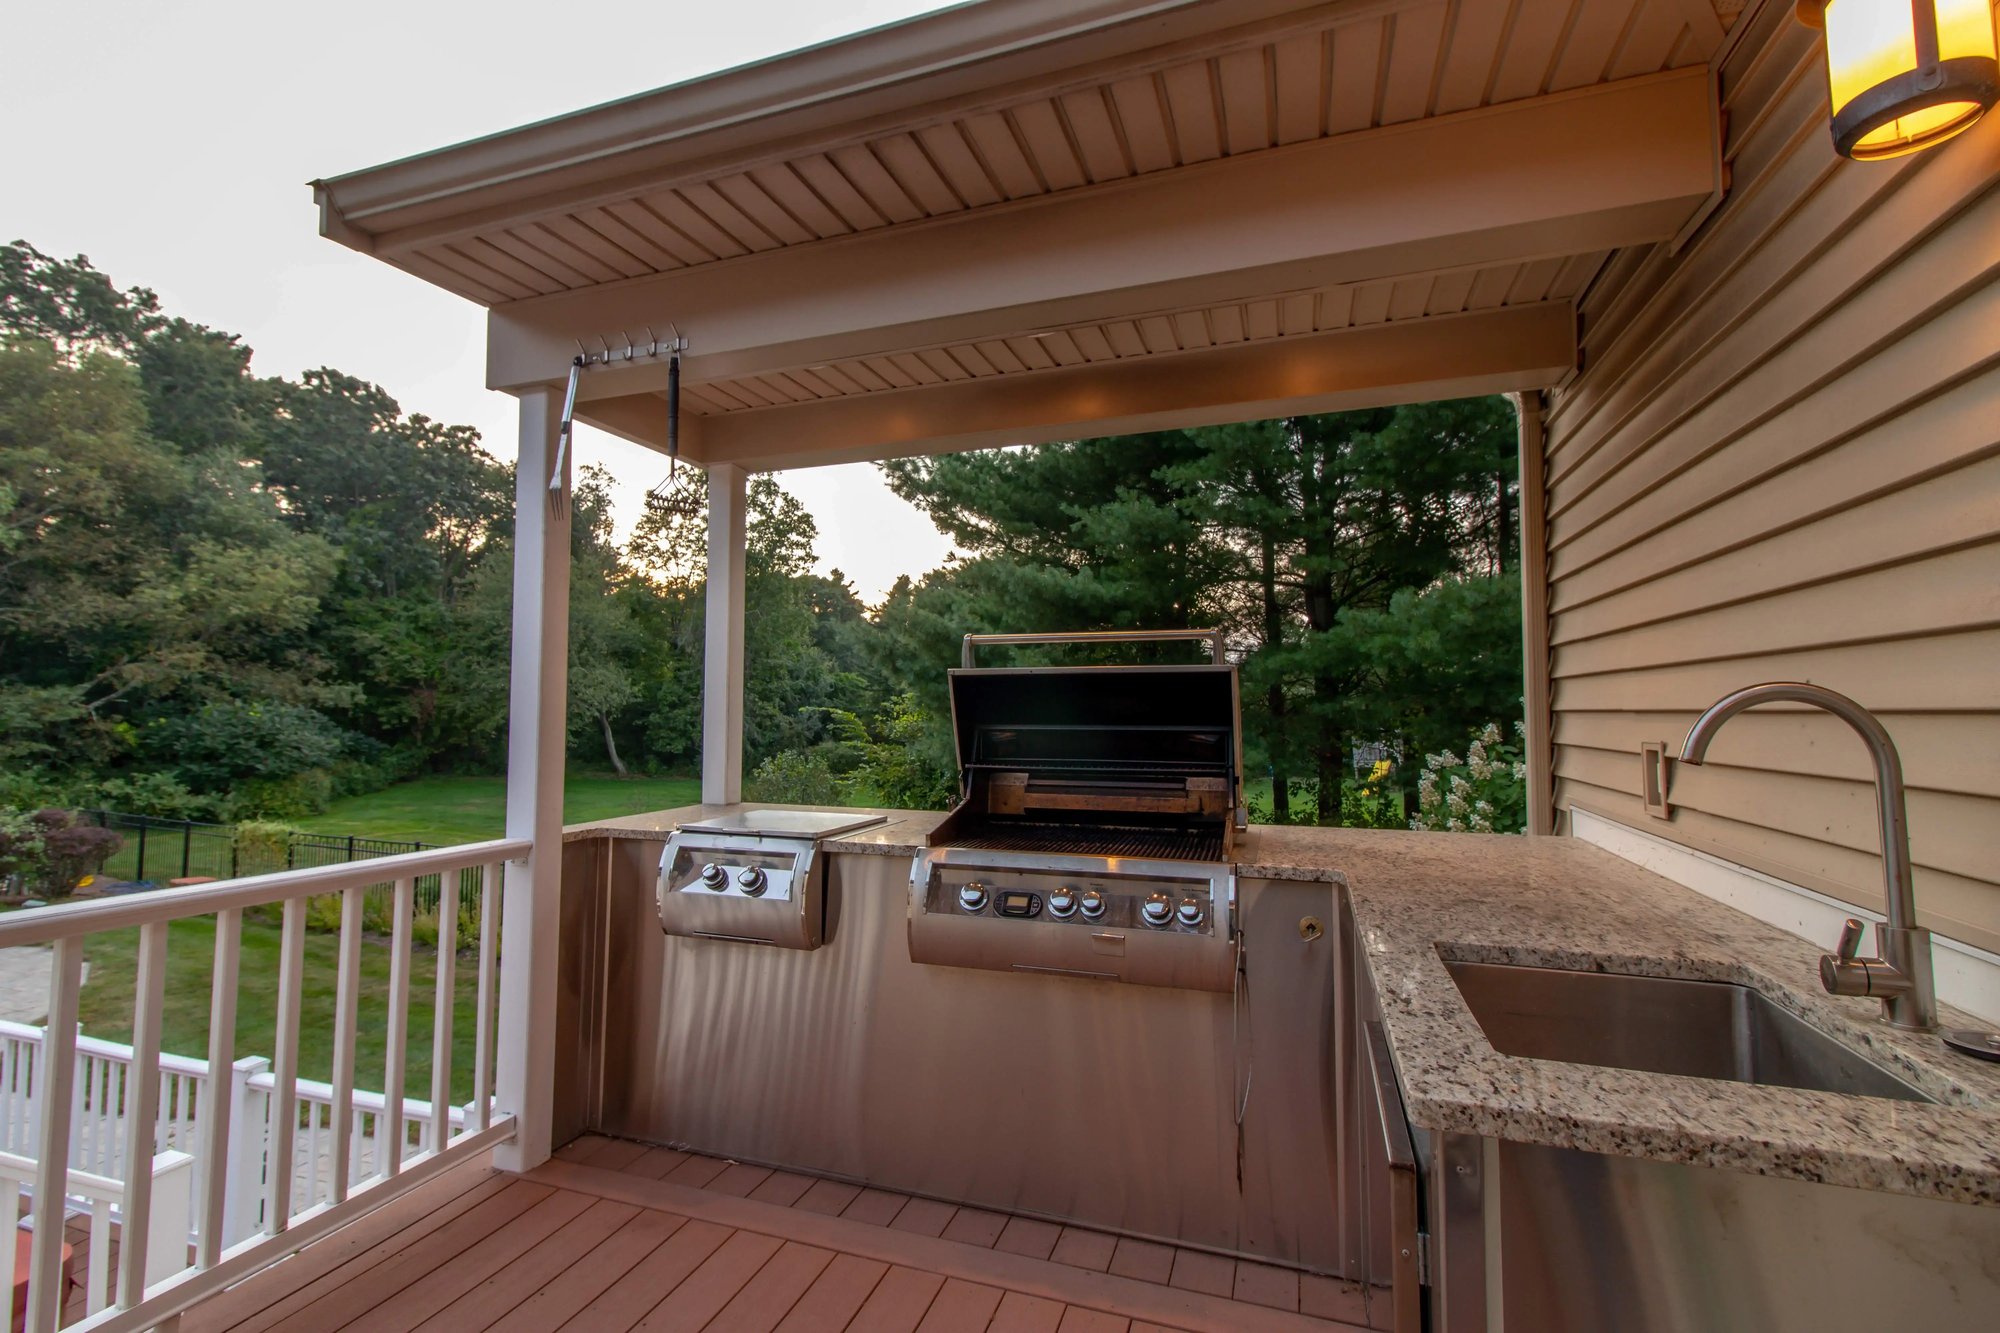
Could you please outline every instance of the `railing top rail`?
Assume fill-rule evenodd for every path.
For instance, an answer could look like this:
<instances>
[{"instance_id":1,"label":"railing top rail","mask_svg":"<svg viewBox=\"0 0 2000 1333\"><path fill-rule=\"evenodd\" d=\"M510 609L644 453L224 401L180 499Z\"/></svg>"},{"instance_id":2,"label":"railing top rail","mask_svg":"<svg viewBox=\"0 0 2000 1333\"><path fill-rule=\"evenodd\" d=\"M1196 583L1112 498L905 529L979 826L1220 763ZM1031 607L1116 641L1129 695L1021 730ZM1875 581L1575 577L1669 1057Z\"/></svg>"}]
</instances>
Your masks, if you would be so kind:
<instances>
[{"instance_id":1,"label":"railing top rail","mask_svg":"<svg viewBox=\"0 0 2000 1333\"><path fill-rule=\"evenodd\" d=\"M129 1063L134 1053L130 1045L81 1034L75 1043L78 1055ZM162 1051L159 1056L161 1073L201 1077L207 1074L207 1062L200 1058ZM44 1028L8 1020L0 1020L0 1042L15 1041L39 1046L44 1039Z\"/></svg>"},{"instance_id":2,"label":"railing top rail","mask_svg":"<svg viewBox=\"0 0 2000 1333\"><path fill-rule=\"evenodd\" d=\"M0 947L45 944L100 932L211 914L224 909L244 909L516 858L533 847L528 839L499 839L320 867L278 872L213 884L167 889L19 911L0 917Z\"/></svg>"}]
</instances>

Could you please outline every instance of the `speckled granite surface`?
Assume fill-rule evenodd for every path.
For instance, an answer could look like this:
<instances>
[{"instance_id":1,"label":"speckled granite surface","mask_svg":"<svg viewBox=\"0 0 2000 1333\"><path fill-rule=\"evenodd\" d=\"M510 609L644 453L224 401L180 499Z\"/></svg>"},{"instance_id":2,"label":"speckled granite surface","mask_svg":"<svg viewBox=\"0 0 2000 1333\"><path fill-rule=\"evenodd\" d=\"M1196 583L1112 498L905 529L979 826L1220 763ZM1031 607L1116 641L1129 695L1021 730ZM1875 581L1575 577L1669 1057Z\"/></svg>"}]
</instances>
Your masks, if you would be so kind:
<instances>
[{"instance_id":1,"label":"speckled granite surface","mask_svg":"<svg viewBox=\"0 0 2000 1333\"><path fill-rule=\"evenodd\" d=\"M1358 930L1413 1121L1427 1127L1564 1147L2000 1206L2000 1066L1949 1053L1934 1036L1898 1032L1879 1021L1874 999L1828 997L1817 984L1818 947L1573 839L1330 830L1274 831L1299 860L1339 870L1349 884ZM1443 965L1445 958L1744 983L1939 1100L1935 1106L1512 1057L1493 1051ZM1947 1009L1945 1026L1972 1026L1971 1016Z\"/></svg>"},{"instance_id":2,"label":"speckled granite surface","mask_svg":"<svg viewBox=\"0 0 2000 1333\"><path fill-rule=\"evenodd\" d=\"M1898 1032L1879 1022L1877 1001L1826 996L1817 983L1818 947L1576 840L1257 826L1237 838L1239 876L1346 883L1412 1120L1422 1127L2000 1207L2000 1066L1948 1053L1936 1037ZM1938 1100L1935 1106L1505 1056L1492 1049L1444 966L1445 958L1744 983ZM843 851L911 856L941 814L883 810L888 822L840 840ZM694 806L572 827L565 835L661 838L679 824L733 807ZM1945 1026L1973 1026L1972 1017L1946 1009Z\"/></svg>"}]
</instances>

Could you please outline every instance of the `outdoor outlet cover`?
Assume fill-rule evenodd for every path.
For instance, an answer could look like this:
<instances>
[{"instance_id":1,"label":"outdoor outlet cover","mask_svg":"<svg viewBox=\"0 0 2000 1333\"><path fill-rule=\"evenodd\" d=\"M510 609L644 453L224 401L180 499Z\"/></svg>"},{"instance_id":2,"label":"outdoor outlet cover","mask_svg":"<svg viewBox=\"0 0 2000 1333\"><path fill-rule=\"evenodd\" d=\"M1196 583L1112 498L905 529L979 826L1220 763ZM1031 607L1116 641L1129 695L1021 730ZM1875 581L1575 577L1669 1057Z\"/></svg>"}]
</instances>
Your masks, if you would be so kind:
<instances>
[{"instance_id":1,"label":"outdoor outlet cover","mask_svg":"<svg viewBox=\"0 0 2000 1333\"><path fill-rule=\"evenodd\" d=\"M1646 742L1641 745L1642 768L1641 793L1647 813L1658 819L1670 819L1673 812L1667 796L1672 759L1666 742Z\"/></svg>"}]
</instances>

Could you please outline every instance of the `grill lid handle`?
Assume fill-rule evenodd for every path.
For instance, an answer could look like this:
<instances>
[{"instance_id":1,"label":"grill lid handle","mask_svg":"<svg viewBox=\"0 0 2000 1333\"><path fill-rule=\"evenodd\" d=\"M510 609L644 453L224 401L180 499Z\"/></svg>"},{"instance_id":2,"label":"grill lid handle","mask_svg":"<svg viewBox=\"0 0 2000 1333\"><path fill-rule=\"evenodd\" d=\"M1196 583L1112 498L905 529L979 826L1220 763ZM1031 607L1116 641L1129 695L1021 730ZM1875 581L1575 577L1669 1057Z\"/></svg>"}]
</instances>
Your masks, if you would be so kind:
<instances>
[{"instance_id":1,"label":"grill lid handle","mask_svg":"<svg viewBox=\"0 0 2000 1333\"><path fill-rule=\"evenodd\" d=\"M971 670L976 664L976 648L981 645L1034 644L1084 644L1101 643L1206 641L1214 664L1221 665L1225 660L1223 632L1219 629L1189 629L1183 630L1088 631L1048 633L1013 633L967 634L963 635L962 666Z\"/></svg>"}]
</instances>

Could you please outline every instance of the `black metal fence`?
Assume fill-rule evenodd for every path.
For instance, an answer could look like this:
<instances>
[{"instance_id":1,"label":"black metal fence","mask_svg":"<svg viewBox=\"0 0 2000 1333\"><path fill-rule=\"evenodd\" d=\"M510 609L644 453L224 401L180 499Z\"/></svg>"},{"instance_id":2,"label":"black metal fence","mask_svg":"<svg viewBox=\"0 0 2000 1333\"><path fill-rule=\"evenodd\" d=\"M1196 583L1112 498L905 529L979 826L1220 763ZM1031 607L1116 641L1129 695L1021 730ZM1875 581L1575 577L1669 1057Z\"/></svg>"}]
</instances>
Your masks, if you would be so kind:
<instances>
[{"instance_id":1,"label":"black metal fence","mask_svg":"<svg viewBox=\"0 0 2000 1333\"><path fill-rule=\"evenodd\" d=\"M79 817L121 834L125 841L97 872L103 879L138 888L167 887L173 880L206 878L220 880L275 871L343 864L430 849L432 843L302 831L240 839L236 826L98 810L79 811ZM459 872L461 940L474 938L481 899L481 868L471 867ZM429 942L433 927L420 920L438 913L443 877L433 874L416 878L413 885L419 937ZM365 923L372 931L392 928L392 885L370 886L365 896ZM330 928L315 916L309 919L309 929Z\"/></svg>"},{"instance_id":2,"label":"black metal fence","mask_svg":"<svg viewBox=\"0 0 2000 1333\"><path fill-rule=\"evenodd\" d=\"M125 841L106 861L98 873L109 881L164 886L176 879L229 879L243 875L340 864L426 850L433 845L417 841L374 838L352 835L294 831L285 837L281 855L275 840L259 842L245 855L235 826L100 810L78 812L95 825L120 833ZM416 911L434 914L441 896L440 876L430 874L415 881ZM477 871L461 879L462 899L476 904L478 894ZM378 895L386 899L387 889L370 893L371 906Z\"/></svg>"},{"instance_id":3,"label":"black metal fence","mask_svg":"<svg viewBox=\"0 0 2000 1333\"><path fill-rule=\"evenodd\" d=\"M239 875L235 826L97 810L79 812L82 818L123 835L123 845L108 858L98 873L110 880L165 884L174 879L198 878L227 879Z\"/></svg>"},{"instance_id":4,"label":"black metal fence","mask_svg":"<svg viewBox=\"0 0 2000 1333\"><path fill-rule=\"evenodd\" d=\"M288 843L286 869L338 864L424 850L432 845L421 842L366 838L354 835L293 833ZM441 877L434 874L417 878L414 884L416 911L420 914L436 913L441 893ZM461 872L461 903L477 902L477 871ZM371 905L383 891L377 890L370 894Z\"/></svg>"}]
</instances>

